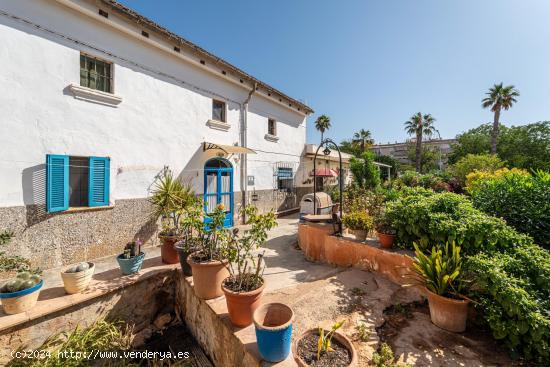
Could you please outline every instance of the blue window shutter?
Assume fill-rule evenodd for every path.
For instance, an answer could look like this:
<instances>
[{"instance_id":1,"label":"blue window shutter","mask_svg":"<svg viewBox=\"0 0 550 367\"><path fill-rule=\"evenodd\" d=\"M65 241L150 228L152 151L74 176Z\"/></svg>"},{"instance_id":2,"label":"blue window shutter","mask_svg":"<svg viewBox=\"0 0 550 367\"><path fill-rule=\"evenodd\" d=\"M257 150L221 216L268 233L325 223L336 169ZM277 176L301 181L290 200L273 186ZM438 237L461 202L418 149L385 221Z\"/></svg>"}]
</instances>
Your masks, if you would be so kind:
<instances>
[{"instance_id":1,"label":"blue window shutter","mask_svg":"<svg viewBox=\"0 0 550 367\"><path fill-rule=\"evenodd\" d=\"M69 206L69 157L64 155L46 155L46 166L46 206L47 212L55 212L67 210Z\"/></svg>"},{"instance_id":2,"label":"blue window shutter","mask_svg":"<svg viewBox=\"0 0 550 367\"><path fill-rule=\"evenodd\" d=\"M99 206L105 206L109 205L109 185L110 163L110 159L103 157L89 157L89 188L88 186L89 195L88 206L92 207Z\"/></svg>"}]
</instances>

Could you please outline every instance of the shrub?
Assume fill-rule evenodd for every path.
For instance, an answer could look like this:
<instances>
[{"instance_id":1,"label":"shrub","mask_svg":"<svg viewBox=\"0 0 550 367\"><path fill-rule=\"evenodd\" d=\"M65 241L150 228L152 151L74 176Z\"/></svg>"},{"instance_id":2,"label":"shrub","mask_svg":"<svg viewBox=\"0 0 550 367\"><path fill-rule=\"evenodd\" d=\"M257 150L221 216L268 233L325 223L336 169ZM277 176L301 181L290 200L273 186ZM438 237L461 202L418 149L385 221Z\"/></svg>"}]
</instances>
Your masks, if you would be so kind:
<instances>
[{"instance_id":1,"label":"shrub","mask_svg":"<svg viewBox=\"0 0 550 367\"><path fill-rule=\"evenodd\" d=\"M480 310L480 314L491 330L495 339L502 340L515 355L520 355L529 360L534 360L543 365L548 363L550 356L550 253L535 245L525 245L512 250L508 253L502 253L490 254L482 253L469 257L466 262L465 266L476 278L477 289L471 296L475 301L475 306Z\"/></svg>"},{"instance_id":2,"label":"shrub","mask_svg":"<svg viewBox=\"0 0 550 367\"><path fill-rule=\"evenodd\" d=\"M488 154L467 154L466 156L461 158L449 168L450 173L455 177L462 186L465 186L466 177L470 172L476 171L493 172L504 166L504 163L496 156Z\"/></svg>"},{"instance_id":3,"label":"shrub","mask_svg":"<svg viewBox=\"0 0 550 367\"><path fill-rule=\"evenodd\" d=\"M397 229L399 242L408 248L413 249L413 243L418 242L421 248L425 249L431 243L455 242L462 247L463 254L473 254L483 251L505 250L521 243L528 243L530 238L518 233L501 219L490 216L474 208L468 198L462 195L451 193L434 193L427 190L410 190L403 191L403 195L400 199L388 203L386 215L393 226Z\"/></svg>"},{"instance_id":4,"label":"shrub","mask_svg":"<svg viewBox=\"0 0 550 367\"><path fill-rule=\"evenodd\" d=\"M373 216L377 216L382 210L383 205L386 199L386 191L379 189L375 191L369 190L352 184L345 188L343 199L343 204L345 212L365 211Z\"/></svg>"},{"instance_id":5,"label":"shrub","mask_svg":"<svg viewBox=\"0 0 550 367\"><path fill-rule=\"evenodd\" d=\"M474 206L488 214L503 218L508 224L520 232L528 234L534 238L535 242L550 249L550 174L542 171L536 172L532 175L524 171L515 169L511 170L503 169L491 174L476 172L467 176L467 190L471 195Z\"/></svg>"},{"instance_id":6,"label":"shrub","mask_svg":"<svg viewBox=\"0 0 550 367\"><path fill-rule=\"evenodd\" d=\"M360 187L368 189L372 189L378 187L380 184L380 169L374 163L374 153L367 151L362 154L360 159L352 157L350 161L350 170L353 175L355 185L356 184Z\"/></svg>"},{"instance_id":7,"label":"shrub","mask_svg":"<svg viewBox=\"0 0 550 367\"><path fill-rule=\"evenodd\" d=\"M354 230L363 230L368 231L372 230L374 225L373 222L373 218L368 214L364 211L359 211L355 212L352 212L343 216L342 221L345 227Z\"/></svg>"},{"instance_id":8,"label":"shrub","mask_svg":"<svg viewBox=\"0 0 550 367\"><path fill-rule=\"evenodd\" d=\"M451 191L451 186L445 181L451 177L445 178L440 175L428 173L426 174L421 174L414 171L407 171L394 181L393 186L397 188L410 187L420 187L433 190L437 192L442 192Z\"/></svg>"}]
</instances>

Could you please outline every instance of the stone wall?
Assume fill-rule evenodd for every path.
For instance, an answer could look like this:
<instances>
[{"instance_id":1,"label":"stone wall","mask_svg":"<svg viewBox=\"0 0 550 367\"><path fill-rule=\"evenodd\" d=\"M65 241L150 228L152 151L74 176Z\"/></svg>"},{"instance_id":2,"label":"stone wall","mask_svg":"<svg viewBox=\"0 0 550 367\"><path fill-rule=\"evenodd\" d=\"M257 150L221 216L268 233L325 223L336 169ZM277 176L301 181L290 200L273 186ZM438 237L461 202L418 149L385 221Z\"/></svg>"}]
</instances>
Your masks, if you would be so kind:
<instances>
[{"instance_id":1,"label":"stone wall","mask_svg":"<svg viewBox=\"0 0 550 367\"><path fill-rule=\"evenodd\" d=\"M60 332L71 331L77 326L86 327L92 324L98 319L117 320L123 320L134 327L134 332L139 340L134 341L135 345L153 332L158 317L174 313L175 297L175 279L177 270L167 269L123 288L117 290L44 316L0 331L0 365L4 365L10 358L10 352L21 347L35 349L41 346L47 338ZM42 292L41 299L47 295L47 290Z\"/></svg>"},{"instance_id":2,"label":"stone wall","mask_svg":"<svg viewBox=\"0 0 550 367\"><path fill-rule=\"evenodd\" d=\"M150 218L151 208L147 199L116 200L114 206L97 210L88 210L80 212L74 212L46 213L43 206L32 205L17 207L0 207L0 230L6 229L14 232L15 236L8 245L4 247L3 251L10 255L18 255L30 260L33 265L44 269L56 267L84 260L92 259L120 253L125 244L130 241L139 238L147 245L158 245L156 222Z\"/></svg>"}]
</instances>

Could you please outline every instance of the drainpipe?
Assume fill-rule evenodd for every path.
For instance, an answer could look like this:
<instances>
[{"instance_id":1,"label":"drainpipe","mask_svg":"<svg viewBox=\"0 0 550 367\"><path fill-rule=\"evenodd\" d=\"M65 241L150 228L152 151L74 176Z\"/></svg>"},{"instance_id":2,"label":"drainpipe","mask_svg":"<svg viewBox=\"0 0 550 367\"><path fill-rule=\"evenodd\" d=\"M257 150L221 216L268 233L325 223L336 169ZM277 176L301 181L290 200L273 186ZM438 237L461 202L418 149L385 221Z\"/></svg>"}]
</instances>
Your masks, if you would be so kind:
<instances>
[{"instance_id":1,"label":"drainpipe","mask_svg":"<svg viewBox=\"0 0 550 367\"><path fill-rule=\"evenodd\" d=\"M248 106L252 96L256 92L257 85L255 82L252 89L250 90L246 99L241 105L241 138L241 147L247 147L247 124ZM247 154L241 154L241 179L242 205L244 208L247 204ZM242 221L245 222L246 218L243 213Z\"/></svg>"}]
</instances>

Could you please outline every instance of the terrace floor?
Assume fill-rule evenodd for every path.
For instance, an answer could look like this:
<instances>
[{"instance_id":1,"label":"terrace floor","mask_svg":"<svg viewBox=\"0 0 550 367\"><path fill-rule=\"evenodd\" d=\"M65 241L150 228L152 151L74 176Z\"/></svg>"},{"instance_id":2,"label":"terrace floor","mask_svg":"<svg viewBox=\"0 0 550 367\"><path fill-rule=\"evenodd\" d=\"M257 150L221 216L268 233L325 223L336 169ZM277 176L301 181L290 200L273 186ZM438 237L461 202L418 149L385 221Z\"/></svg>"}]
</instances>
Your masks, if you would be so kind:
<instances>
[{"instance_id":1,"label":"terrace floor","mask_svg":"<svg viewBox=\"0 0 550 367\"><path fill-rule=\"evenodd\" d=\"M291 306L295 313L295 336L310 328L322 325L330 327L334 322L346 319L342 332L352 339L360 356L360 365L367 365L381 342L388 342L399 361L416 366L509 366L518 365L508 358L506 351L496 344L488 333L470 328L463 334L450 333L431 324L427 303L416 289L401 286L376 273L353 268L339 268L324 264L309 262L297 246L298 216L279 218L279 226L271 232L270 237L265 246L267 292L262 302L283 302ZM356 328L360 323L366 326L366 341L360 341ZM366 246L376 246L376 240L367 241Z\"/></svg>"}]
</instances>

